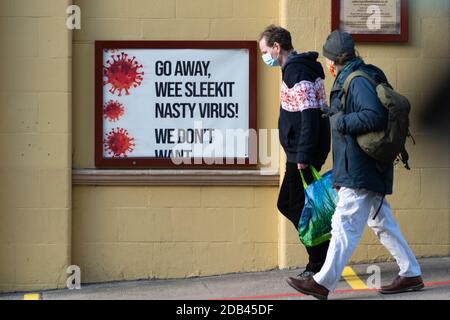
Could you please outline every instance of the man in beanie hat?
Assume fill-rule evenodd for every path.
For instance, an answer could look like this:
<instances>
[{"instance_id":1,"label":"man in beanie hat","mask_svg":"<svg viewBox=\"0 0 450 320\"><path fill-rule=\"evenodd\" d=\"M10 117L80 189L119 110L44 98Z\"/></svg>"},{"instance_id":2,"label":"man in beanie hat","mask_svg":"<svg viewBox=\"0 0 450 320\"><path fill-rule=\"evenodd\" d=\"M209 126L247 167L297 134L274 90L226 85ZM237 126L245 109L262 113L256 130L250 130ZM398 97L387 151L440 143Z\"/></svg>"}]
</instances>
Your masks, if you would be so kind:
<instances>
[{"instance_id":1,"label":"man in beanie hat","mask_svg":"<svg viewBox=\"0 0 450 320\"><path fill-rule=\"evenodd\" d=\"M323 80L325 76L322 66L317 60L319 54L315 52L297 53L293 47L290 32L282 27L270 25L260 34L259 43L263 61L269 66L281 68L283 81L281 91L281 101L279 119L279 132L280 142L287 156L286 171L282 185L280 189L277 206L281 213L292 222L293 226L297 230L305 199L302 182L299 169L303 171L306 180L309 184L314 180L309 166L313 166L319 171L326 160L331 146L331 137L329 119L322 118L321 106L325 103L326 95ZM329 240L312 247L306 247L309 258L308 266L297 278L305 279L319 272L325 261Z\"/></svg>"},{"instance_id":2,"label":"man in beanie hat","mask_svg":"<svg viewBox=\"0 0 450 320\"><path fill-rule=\"evenodd\" d=\"M366 154L359 146L356 139L357 135L383 130L387 127L388 112L379 99L376 90L369 80L363 77L357 77L350 83L345 106L341 105L344 83L348 76L355 71L360 70L367 74L377 83L388 83L385 74L378 68L372 65L366 65L363 60L356 55L354 43L349 33L335 31L329 35L322 52L326 58L328 71L336 78L331 92L330 107L321 108L331 117L333 152L333 180L339 195L339 199L332 221L332 236L325 263L320 272L310 279L304 280L289 278L288 283L297 290L320 299L327 299L329 292L335 290L343 270L355 249L367 223L395 259L400 269L399 275L392 284L381 288L380 293L389 294L420 290L424 287L420 267L392 215L391 209L385 198L385 194L392 194L393 176L393 163L381 164Z\"/></svg>"}]
</instances>

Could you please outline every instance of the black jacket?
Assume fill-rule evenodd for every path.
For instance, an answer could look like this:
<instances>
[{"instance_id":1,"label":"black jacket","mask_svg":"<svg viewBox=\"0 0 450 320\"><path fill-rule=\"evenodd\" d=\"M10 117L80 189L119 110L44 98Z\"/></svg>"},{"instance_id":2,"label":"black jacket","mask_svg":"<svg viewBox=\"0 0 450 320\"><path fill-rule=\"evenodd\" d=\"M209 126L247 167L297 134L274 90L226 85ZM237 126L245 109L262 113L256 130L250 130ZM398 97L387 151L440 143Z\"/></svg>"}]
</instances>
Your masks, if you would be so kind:
<instances>
[{"instance_id":1,"label":"black jacket","mask_svg":"<svg viewBox=\"0 0 450 320\"><path fill-rule=\"evenodd\" d=\"M329 119L322 118L320 108L326 101L326 95L323 80L325 77L323 69L321 65L317 60L318 56L318 52L309 52L301 54L294 52L289 55L287 60L282 68L283 80L281 91L281 102L279 122L279 132L281 145L286 153L288 163L301 163L313 165L320 168L325 162L330 150L331 140L330 126Z\"/></svg>"},{"instance_id":2,"label":"black jacket","mask_svg":"<svg viewBox=\"0 0 450 320\"><path fill-rule=\"evenodd\" d=\"M388 119L388 111L381 103L373 85L365 78L359 77L352 80L347 97L347 106L345 115L336 117L336 121L332 121L333 125L332 131L333 135L333 173L334 183L338 186L356 189L364 189L383 194L392 194L393 176L393 164L381 164L366 154L359 146L356 140L357 136L369 132L382 130L386 128ZM342 87L349 74L357 70L361 70L368 74L378 83L388 83L385 74L377 67L365 64L361 59L356 59L350 63L339 73L331 92L331 105L339 108L341 104Z\"/></svg>"}]
</instances>

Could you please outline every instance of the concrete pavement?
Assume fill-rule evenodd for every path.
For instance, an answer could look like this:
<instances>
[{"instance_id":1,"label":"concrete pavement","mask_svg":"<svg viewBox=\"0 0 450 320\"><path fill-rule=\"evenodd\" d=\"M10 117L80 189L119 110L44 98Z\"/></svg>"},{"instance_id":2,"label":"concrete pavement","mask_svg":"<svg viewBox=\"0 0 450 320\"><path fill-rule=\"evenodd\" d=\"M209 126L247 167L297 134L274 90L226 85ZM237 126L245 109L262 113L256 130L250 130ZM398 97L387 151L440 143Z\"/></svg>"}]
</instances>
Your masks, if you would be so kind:
<instances>
[{"instance_id":1,"label":"concrete pavement","mask_svg":"<svg viewBox=\"0 0 450 320\"><path fill-rule=\"evenodd\" d=\"M81 290L61 290L38 292L42 300L193 300L235 299L242 300L310 300L314 298L301 295L290 287L285 281L287 277L296 275L302 270L275 270L266 272L238 274L201 278L172 280L151 280L98 284L83 284ZM367 280L374 274L367 274L367 270L370 265L361 265L351 266L346 276L342 277L336 292L329 296L330 300L338 299L391 300L450 300L450 257L446 258L420 259L426 288L420 292L386 296L380 294L375 290L367 288ZM398 271L396 264L391 262L375 264L381 268L381 285L390 283L395 277ZM0 295L0 300L24 299L24 293ZM352 276L352 270L356 275Z\"/></svg>"}]
</instances>

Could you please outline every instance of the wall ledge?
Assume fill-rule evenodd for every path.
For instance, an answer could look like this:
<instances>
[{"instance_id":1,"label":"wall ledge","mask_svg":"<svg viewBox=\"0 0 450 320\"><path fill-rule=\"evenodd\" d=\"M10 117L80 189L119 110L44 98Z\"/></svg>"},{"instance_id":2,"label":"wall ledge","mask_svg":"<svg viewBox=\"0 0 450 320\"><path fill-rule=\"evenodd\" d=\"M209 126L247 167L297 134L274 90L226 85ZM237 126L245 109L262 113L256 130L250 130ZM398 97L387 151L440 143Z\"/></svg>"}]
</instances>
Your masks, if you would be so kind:
<instances>
[{"instance_id":1,"label":"wall ledge","mask_svg":"<svg viewBox=\"0 0 450 320\"><path fill-rule=\"evenodd\" d=\"M279 186L280 180L279 172L274 170L175 170L106 170L84 169L74 169L72 172L72 184L75 186L173 186Z\"/></svg>"}]
</instances>

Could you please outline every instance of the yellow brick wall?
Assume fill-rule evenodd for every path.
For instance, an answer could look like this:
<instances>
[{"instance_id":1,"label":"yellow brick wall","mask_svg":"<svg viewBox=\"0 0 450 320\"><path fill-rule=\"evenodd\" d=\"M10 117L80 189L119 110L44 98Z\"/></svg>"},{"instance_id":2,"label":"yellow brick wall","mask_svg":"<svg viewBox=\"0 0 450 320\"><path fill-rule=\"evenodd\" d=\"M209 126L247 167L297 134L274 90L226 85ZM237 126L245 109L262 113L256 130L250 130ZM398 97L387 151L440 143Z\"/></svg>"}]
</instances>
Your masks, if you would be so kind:
<instances>
[{"instance_id":1,"label":"yellow brick wall","mask_svg":"<svg viewBox=\"0 0 450 320\"><path fill-rule=\"evenodd\" d=\"M154 278L169 278L214 275L233 272L260 271L277 267L277 218L275 206L275 191L270 187L110 187L75 187L74 192L74 216L73 221L74 239L73 262L79 265L83 271L83 281L92 282L111 280Z\"/></svg>"},{"instance_id":2,"label":"yellow brick wall","mask_svg":"<svg viewBox=\"0 0 450 320\"><path fill-rule=\"evenodd\" d=\"M2 152L0 163L0 291L17 291L61 287L65 285L65 272L70 260L71 228L71 77L71 34L65 26L66 9L70 1L62 0L1 0L0 5L0 64L2 72L0 79L0 144Z\"/></svg>"},{"instance_id":3,"label":"yellow brick wall","mask_svg":"<svg viewBox=\"0 0 450 320\"><path fill-rule=\"evenodd\" d=\"M94 40L254 40L266 25L278 22L278 1L236 0L196 0L192 1L180 0L133 0L129 1L117 0L78 0L73 2L81 7L83 18L82 29L74 32L73 51L73 81L74 97L73 130L74 136L73 161L76 168L94 168L94 124L92 120L94 116L94 80L93 76L94 64ZM278 70L270 70L263 66L262 61L258 61L258 126L265 129L276 128L278 109Z\"/></svg>"},{"instance_id":4,"label":"yellow brick wall","mask_svg":"<svg viewBox=\"0 0 450 320\"><path fill-rule=\"evenodd\" d=\"M210 275L234 272L267 270L277 267L278 217L276 205L278 187L102 187L75 186L73 190L73 263L81 266L83 281L92 282L115 280L150 278L166 278ZM74 78L74 107L73 120L74 136L73 159L75 168L94 168L94 122L94 77L94 40L254 40L266 25L278 22L278 5L277 1L235 0L170 0L166 1L150 0L78 0L84 16L82 30L75 32L73 44ZM258 60L258 127L266 129L277 128L279 70L269 70Z\"/></svg>"}]
</instances>

